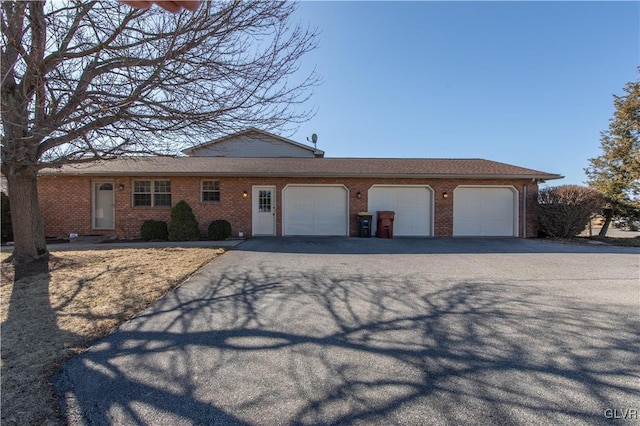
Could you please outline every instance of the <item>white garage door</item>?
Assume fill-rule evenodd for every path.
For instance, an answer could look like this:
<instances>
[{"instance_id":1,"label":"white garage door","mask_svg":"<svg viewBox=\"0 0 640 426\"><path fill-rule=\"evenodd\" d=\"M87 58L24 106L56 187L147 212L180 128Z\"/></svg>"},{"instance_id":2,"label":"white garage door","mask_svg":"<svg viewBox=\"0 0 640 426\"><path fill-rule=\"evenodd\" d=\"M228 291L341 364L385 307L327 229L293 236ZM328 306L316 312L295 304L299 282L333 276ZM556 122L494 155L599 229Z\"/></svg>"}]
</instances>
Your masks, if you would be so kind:
<instances>
[{"instance_id":1,"label":"white garage door","mask_svg":"<svg viewBox=\"0 0 640 426\"><path fill-rule=\"evenodd\" d=\"M454 190L453 204L454 208L453 215L453 236L517 236L517 194L514 188L510 187L459 187Z\"/></svg>"},{"instance_id":2,"label":"white garage door","mask_svg":"<svg viewBox=\"0 0 640 426\"><path fill-rule=\"evenodd\" d=\"M397 186L375 185L368 192L368 207L369 211L375 214L376 211L395 211L394 226L394 236L432 236L432 190L426 186ZM372 233L376 231L377 218L374 214L373 220Z\"/></svg>"},{"instance_id":3,"label":"white garage door","mask_svg":"<svg viewBox=\"0 0 640 426\"><path fill-rule=\"evenodd\" d=\"M346 188L342 186L289 185L283 191L283 223L284 235L291 235L344 236L348 235L348 196Z\"/></svg>"}]
</instances>

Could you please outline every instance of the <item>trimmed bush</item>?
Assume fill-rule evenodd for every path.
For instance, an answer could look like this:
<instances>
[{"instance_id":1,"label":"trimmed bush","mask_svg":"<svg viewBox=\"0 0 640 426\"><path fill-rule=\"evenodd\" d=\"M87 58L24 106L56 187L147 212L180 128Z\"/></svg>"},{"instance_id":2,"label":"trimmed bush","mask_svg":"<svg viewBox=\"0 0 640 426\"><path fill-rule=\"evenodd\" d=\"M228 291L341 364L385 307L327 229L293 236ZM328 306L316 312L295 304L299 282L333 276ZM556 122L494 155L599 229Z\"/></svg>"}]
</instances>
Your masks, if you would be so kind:
<instances>
[{"instance_id":1,"label":"trimmed bush","mask_svg":"<svg viewBox=\"0 0 640 426\"><path fill-rule=\"evenodd\" d=\"M146 241L155 240L167 240L169 235L168 230L167 224L163 221L153 220L147 220L142 224L140 232L141 234L141 238Z\"/></svg>"},{"instance_id":2,"label":"trimmed bush","mask_svg":"<svg viewBox=\"0 0 640 426\"><path fill-rule=\"evenodd\" d=\"M170 241L182 241L199 240L199 235L198 224L191 207L185 201L181 200L172 208L171 215L171 220L168 231L168 236Z\"/></svg>"},{"instance_id":3,"label":"trimmed bush","mask_svg":"<svg viewBox=\"0 0 640 426\"><path fill-rule=\"evenodd\" d=\"M596 189L574 185L563 185L563 186L544 188L538 191L538 231L546 236L562 238L570 238L576 236L584 230L590 220L592 213L600 213L604 207L605 201L604 195Z\"/></svg>"},{"instance_id":4,"label":"trimmed bush","mask_svg":"<svg viewBox=\"0 0 640 426\"><path fill-rule=\"evenodd\" d=\"M208 235L209 239L216 240L216 241L220 240L224 240L230 237L232 232L231 225L228 221L224 220L213 220L209 226L208 231Z\"/></svg>"},{"instance_id":5,"label":"trimmed bush","mask_svg":"<svg viewBox=\"0 0 640 426\"><path fill-rule=\"evenodd\" d=\"M13 241L13 236L11 216L10 210L9 197L3 191L0 194L1 209L0 236L0 241L3 242Z\"/></svg>"}]
</instances>

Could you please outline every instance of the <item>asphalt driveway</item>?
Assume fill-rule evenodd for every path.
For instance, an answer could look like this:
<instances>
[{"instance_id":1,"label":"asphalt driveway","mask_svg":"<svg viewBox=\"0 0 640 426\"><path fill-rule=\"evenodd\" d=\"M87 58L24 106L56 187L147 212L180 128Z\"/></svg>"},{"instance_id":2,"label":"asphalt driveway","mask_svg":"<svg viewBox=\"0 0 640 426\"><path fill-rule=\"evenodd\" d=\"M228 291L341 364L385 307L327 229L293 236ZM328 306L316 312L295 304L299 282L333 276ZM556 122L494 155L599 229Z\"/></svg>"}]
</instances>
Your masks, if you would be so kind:
<instances>
[{"instance_id":1,"label":"asphalt driveway","mask_svg":"<svg viewBox=\"0 0 640 426\"><path fill-rule=\"evenodd\" d=\"M639 249L574 245L510 239L410 239L284 238L249 240L220 257L152 307L67 364L55 381L72 424L186 424L274 425L381 424L390 425L473 424L602 424L616 417L616 424L637 424L640 410L640 253Z\"/></svg>"}]
</instances>

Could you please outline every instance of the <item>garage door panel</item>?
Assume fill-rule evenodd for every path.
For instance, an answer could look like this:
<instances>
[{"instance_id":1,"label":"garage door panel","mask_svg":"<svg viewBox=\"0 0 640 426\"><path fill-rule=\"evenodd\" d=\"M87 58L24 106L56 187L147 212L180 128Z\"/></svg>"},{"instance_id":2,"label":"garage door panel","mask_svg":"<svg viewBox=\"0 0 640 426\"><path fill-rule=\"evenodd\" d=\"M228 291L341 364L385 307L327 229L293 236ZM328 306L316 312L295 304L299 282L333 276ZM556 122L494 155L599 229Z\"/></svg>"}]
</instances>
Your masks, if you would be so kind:
<instances>
[{"instance_id":1,"label":"garage door panel","mask_svg":"<svg viewBox=\"0 0 640 426\"><path fill-rule=\"evenodd\" d=\"M284 209L283 225L285 235L346 236L348 228L348 219L347 190L341 186L289 186L283 191Z\"/></svg>"},{"instance_id":2,"label":"garage door panel","mask_svg":"<svg viewBox=\"0 0 640 426\"><path fill-rule=\"evenodd\" d=\"M454 227L453 232L454 236L515 236L516 210L516 194L511 187L458 187L454 192Z\"/></svg>"},{"instance_id":3,"label":"garage door panel","mask_svg":"<svg viewBox=\"0 0 640 426\"><path fill-rule=\"evenodd\" d=\"M369 191L368 197L369 201L368 208L370 212L383 211L393 211L396 213L394 221L394 235L401 236L431 236L432 220L431 212L432 208L432 191L427 187L397 186L373 186ZM377 223L376 217L374 215L372 227L372 231L375 232Z\"/></svg>"}]
</instances>

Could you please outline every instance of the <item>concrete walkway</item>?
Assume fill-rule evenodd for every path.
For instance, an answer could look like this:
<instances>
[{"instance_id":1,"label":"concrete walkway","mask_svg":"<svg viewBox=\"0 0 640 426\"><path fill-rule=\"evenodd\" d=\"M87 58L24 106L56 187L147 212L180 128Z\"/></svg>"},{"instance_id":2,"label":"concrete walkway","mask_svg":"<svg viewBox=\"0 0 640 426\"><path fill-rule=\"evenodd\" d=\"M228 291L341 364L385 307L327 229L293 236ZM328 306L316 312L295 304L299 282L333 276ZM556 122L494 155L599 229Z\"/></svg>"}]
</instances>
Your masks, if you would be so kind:
<instances>
[{"instance_id":1,"label":"concrete walkway","mask_svg":"<svg viewBox=\"0 0 640 426\"><path fill-rule=\"evenodd\" d=\"M126 241L120 242L85 243L81 242L75 243L56 243L47 245L48 251L66 251L89 250L103 250L114 249L137 248L163 248L167 247L196 248L232 248L246 240L243 239L232 239L221 241L177 241L173 242L169 241L165 242ZM13 252L13 245L9 245L0 247L0 252Z\"/></svg>"}]
</instances>

